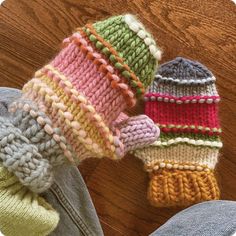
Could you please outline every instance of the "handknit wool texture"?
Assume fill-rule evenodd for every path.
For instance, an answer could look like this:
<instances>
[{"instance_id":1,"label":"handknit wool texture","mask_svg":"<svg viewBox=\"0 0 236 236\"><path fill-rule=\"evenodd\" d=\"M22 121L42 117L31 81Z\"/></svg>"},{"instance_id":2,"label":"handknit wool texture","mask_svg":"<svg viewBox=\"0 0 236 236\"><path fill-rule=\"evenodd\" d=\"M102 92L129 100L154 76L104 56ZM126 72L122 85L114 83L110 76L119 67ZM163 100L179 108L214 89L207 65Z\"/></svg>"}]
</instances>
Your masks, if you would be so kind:
<instances>
[{"instance_id":1,"label":"handknit wool texture","mask_svg":"<svg viewBox=\"0 0 236 236\"><path fill-rule=\"evenodd\" d=\"M154 81L145 95L145 114L151 118L161 130L160 138L155 141L150 147L136 150L135 155L142 159L145 164L146 169L150 174L150 180L148 192L148 198L153 206L164 207L182 205L190 205L201 201L219 199L219 189L214 174L214 169L218 159L219 150L222 146L219 136L221 132L218 116L218 103L220 99L215 86L215 78L211 72L204 66L198 62L193 61L179 57L160 66Z\"/></svg>"},{"instance_id":2,"label":"handknit wool texture","mask_svg":"<svg viewBox=\"0 0 236 236\"><path fill-rule=\"evenodd\" d=\"M0 116L7 116L8 114L8 107L11 102L16 99L20 97L21 95L21 94L20 90L12 88L2 87L0 87Z\"/></svg>"},{"instance_id":3,"label":"handknit wool texture","mask_svg":"<svg viewBox=\"0 0 236 236\"><path fill-rule=\"evenodd\" d=\"M0 161L0 229L2 233L6 236L45 236L50 234L54 230L57 225L59 220L59 216L57 212L42 198L38 196L30 191L25 187L20 184L16 176L12 173L7 170Z\"/></svg>"},{"instance_id":4,"label":"handknit wool texture","mask_svg":"<svg viewBox=\"0 0 236 236\"><path fill-rule=\"evenodd\" d=\"M151 36L134 16L129 15L118 16L93 24L88 24L81 28L76 29L73 35L63 40L63 48L51 62L35 73L34 78L24 85L22 97L10 105L10 111L12 116L7 127L1 124L2 129L8 129L1 138L5 140L1 157L5 166L17 176L23 185L28 186L33 192L42 192L50 186L53 180L53 167L67 160L76 164L89 157L109 157L116 160L124 156L128 151L148 145L156 140L159 134L159 130L150 118L144 115L129 118L121 113L127 108L134 106L138 98L144 94L146 87L152 82L161 53ZM19 148L23 154L22 158L16 154ZM17 135L10 134L18 131ZM14 146L10 143L14 139Z\"/></svg>"},{"instance_id":5,"label":"handknit wool texture","mask_svg":"<svg viewBox=\"0 0 236 236\"><path fill-rule=\"evenodd\" d=\"M16 89L0 87L0 108L5 107L0 110L0 154L2 161L0 164L0 229L5 236L23 236L27 235L44 236L48 235L54 230L58 223L59 217L57 213L45 200L29 190L19 182L19 179L23 179L26 183L35 183L35 177L39 177L45 185L37 187L43 189L50 183L52 176L48 171L44 176L42 167L46 167L50 168L48 161L39 154L37 147L30 143L21 130L15 127L9 118L8 107L11 102L21 97L21 91ZM29 163L28 160L32 160L31 164L31 168L35 167L31 174L27 171ZM15 175L5 168L4 165L12 169ZM25 176L21 174L25 172Z\"/></svg>"}]
</instances>

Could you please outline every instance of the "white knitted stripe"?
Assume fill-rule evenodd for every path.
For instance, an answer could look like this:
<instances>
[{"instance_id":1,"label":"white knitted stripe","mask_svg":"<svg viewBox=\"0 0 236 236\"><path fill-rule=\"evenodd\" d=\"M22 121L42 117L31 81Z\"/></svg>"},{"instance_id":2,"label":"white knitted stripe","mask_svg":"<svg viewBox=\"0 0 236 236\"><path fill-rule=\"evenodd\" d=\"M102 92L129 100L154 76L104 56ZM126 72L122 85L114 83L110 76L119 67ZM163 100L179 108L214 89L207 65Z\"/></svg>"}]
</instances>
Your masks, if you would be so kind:
<instances>
[{"instance_id":1,"label":"white knitted stripe","mask_svg":"<svg viewBox=\"0 0 236 236\"><path fill-rule=\"evenodd\" d=\"M161 58L161 54L162 54L161 50L157 47L155 42L152 38L150 34L145 30L145 28L142 23L137 20L134 16L130 14L126 14L124 17L124 20L128 27L140 37L149 48L150 53L152 54L154 58L155 58L159 61Z\"/></svg>"},{"instance_id":2,"label":"white knitted stripe","mask_svg":"<svg viewBox=\"0 0 236 236\"><path fill-rule=\"evenodd\" d=\"M164 77L159 74L158 73L155 77L156 80L158 81L162 81L167 83L183 85L203 85L209 83L215 82L216 80L216 78L214 76L203 79L189 79L191 80L183 79L177 79L169 77Z\"/></svg>"},{"instance_id":3,"label":"white knitted stripe","mask_svg":"<svg viewBox=\"0 0 236 236\"><path fill-rule=\"evenodd\" d=\"M206 147L202 147L196 146L198 147L190 146L191 145L177 144L179 145L174 145L167 148L159 148L151 146L143 149L139 149L134 152L135 156L143 160L142 161L147 165L153 165L158 162L163 162L167 163L167 162L180 164L185 163L191 163L194 165L201 165L206 166L211 169L215 169L214 168L217 162L219 151L218 149Z\"/></svg>"},{"instance_id":4,"label":"white knitted stripe","mask_svg":"<svg viewBox=\"0 0 236 236\"><path fill-rule=\"evenodd\" d=\"M223 142L217 141L200 140L191 139L186 137L182 138L183 137L176 137L178 138L171 139L167 141L164 141L158 140L153 143L152 146L164 147L178 144L179 143L185 143L196 146L204 146L220 148L223 146L222 143Z\"/></svg>"}]
</instances>

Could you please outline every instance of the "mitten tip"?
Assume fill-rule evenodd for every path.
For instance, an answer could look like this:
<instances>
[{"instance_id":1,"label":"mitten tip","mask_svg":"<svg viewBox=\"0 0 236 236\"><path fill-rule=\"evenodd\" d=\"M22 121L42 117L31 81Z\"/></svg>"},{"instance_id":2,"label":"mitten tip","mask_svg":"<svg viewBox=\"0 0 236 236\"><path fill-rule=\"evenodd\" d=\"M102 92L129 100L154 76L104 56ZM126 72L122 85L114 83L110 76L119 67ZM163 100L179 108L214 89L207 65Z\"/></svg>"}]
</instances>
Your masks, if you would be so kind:
<instances>
[{"instance_id":1,"label":"mitten tip","mask_svg":"<svg viewBox=\"0 0 236 236\"><path fill-rule=\"evenodd\" d=\"M149 134L151 134L149 140L149 144L152 144L153 143L159 138L160 134L160 130L158 126L153 122L153 120L148 117L149 116L143 115L143 119L145 120L147 127L149 127Z\"/></svg>"},{"instance_id":2,"label":"mitten tip","mask_svg":"<svg viewBox=\"0 0 236 236\"><path fill-rule=\"evenodd\" d=\"M149 32L147 32L144 26L134 15L130 14L126 14L125 16L124 14L124 20L125 22L132 31L137 34L139 38L141 38L144 42L149 48L149 50L153 57L157 60L161 60L162 52L156 45L156 44L153 38Z\"/></svg>"}]
</instances>

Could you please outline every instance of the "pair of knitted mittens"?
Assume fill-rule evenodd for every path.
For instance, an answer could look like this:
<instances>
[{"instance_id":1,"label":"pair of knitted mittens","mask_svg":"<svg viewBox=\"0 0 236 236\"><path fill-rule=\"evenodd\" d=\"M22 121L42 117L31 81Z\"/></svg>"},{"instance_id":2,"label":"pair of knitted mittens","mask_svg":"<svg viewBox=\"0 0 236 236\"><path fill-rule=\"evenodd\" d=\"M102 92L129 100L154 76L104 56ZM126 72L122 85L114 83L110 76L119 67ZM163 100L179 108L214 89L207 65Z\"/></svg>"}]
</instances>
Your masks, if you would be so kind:
<instances>
[{"instance_id":1,"label":"pair of knitted mittens","mask_svg":"<svg viewBox=\"0 0 236 236\"><path fill-rule=\"evenodd\" d=\"M54 167L69 162L76 164L89 157L108 157L116 160L122 158L129 150L134 150L138 147L144 147L154 142L159 135L159 130L150 118L145 115L136 116L130 118L122 113L125 109L134 106L138 98L142 96L154 78L158 60L161 54L155 42L139 21L132 15L118 16L77 29L73 35L63 41L63 48L51 62L35 73L34 78L27 83L23 88L21 97L11 104L9 108L10 116L0 118L0 199L3 195L9 203L0 219L0 229L7 235L33 235L33 231L29 233L8 233L9 222L15 221L17 225L12 225L12 232L17 229L18 215L13 215L14 204L13 197L18 204L25 202L24 208L28 211L34 210L35 214L29 216L39 224L47 226L49 232L54 228L58 219L54 212L47 211L47 206L35 194L47 190L52 184ZM12 191L11 183L16 183L16 189L22 188L24 192ZM39 220L36 216L40 208L45 210ZM5 223L4 218L8 213L13 219ZM31 190L27 192L28 199L24 202L26 187ZM50 213L54 221L48 221ZM23 217L21 228L26 222ZM4 207L1 200L0 208ZM3 189L8 189L6 195ZM48 225L44 224L46 218ZM28 200L32 197L35 201ZM27 213L23 214L27 219ZM44 235L42 232L36 235Z\"/></svg>"},{"instance_id":2,"label":"pair of knitted mittens","mask_svg":"<svg viewBox=\"0 0 236 236\"><path fill-rule=\"evenodd\" d=\"M152 205L159 207L178 206L184 206L189 205L203 201L219 199L219 189L214 174L214 169L217 162L219 150L222 146L219 136L221 132L218 117L218 104L220 100L215 84L215 78L211 72L204 66L197 62L178 57L177 58L160 66L154 81L145 95L145 113L160 127L161 133L160 137L149 147L135 151L135 155L144 161L146 169L150 175L150 180L148 192L148 198Z\"/></svg>"}]
</instances>

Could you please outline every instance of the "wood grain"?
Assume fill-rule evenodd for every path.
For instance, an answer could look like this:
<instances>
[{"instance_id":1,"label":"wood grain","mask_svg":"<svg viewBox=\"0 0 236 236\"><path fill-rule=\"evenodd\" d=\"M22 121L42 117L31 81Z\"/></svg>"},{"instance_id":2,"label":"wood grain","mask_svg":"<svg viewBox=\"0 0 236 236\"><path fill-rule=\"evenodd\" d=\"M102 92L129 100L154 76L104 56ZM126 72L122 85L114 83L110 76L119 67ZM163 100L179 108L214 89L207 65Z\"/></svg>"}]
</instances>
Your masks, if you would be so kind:
<instances>
[{"instance_id":1,"label":"wood grain","mask_svg":"<svg viewBox=\"0 0 236 236\"><path fill-rule=\"evenodd\" d=\"M236 57L236 8L233 2L228 0L182 0L148 1L143 0L131 1L119 0L115 1L71 0L37 0L32 1L26 0L6 0L0 8L0 86L7 86L21 88L24 83L32 77L34 71L47 62L58 51L61 40L70 34L73 29L86 23L98 20L114 15L129 12L136 14L149 29L155 37L158 44L164 51L162 62L170 60L177 56L182 56L192 59L196 59L210 68L217 78L217 85L222 101L220 105L220 114L223 131L222 137L224 144L218 167L218 174L222 192L222 198L236 200L236 105L236 84L235 79ZM143 170L143 164L132 156L128 156L119 162L113 162L109 160L89 160L83 163L80 168L87 184L102 224L105 235L148 235L181 209L158 209L150 206L146 199L146 189L148 181L147 175ZM141 103L129 113L133 114L140 113L142 109Z\"/></svg>"}]
</instances>

